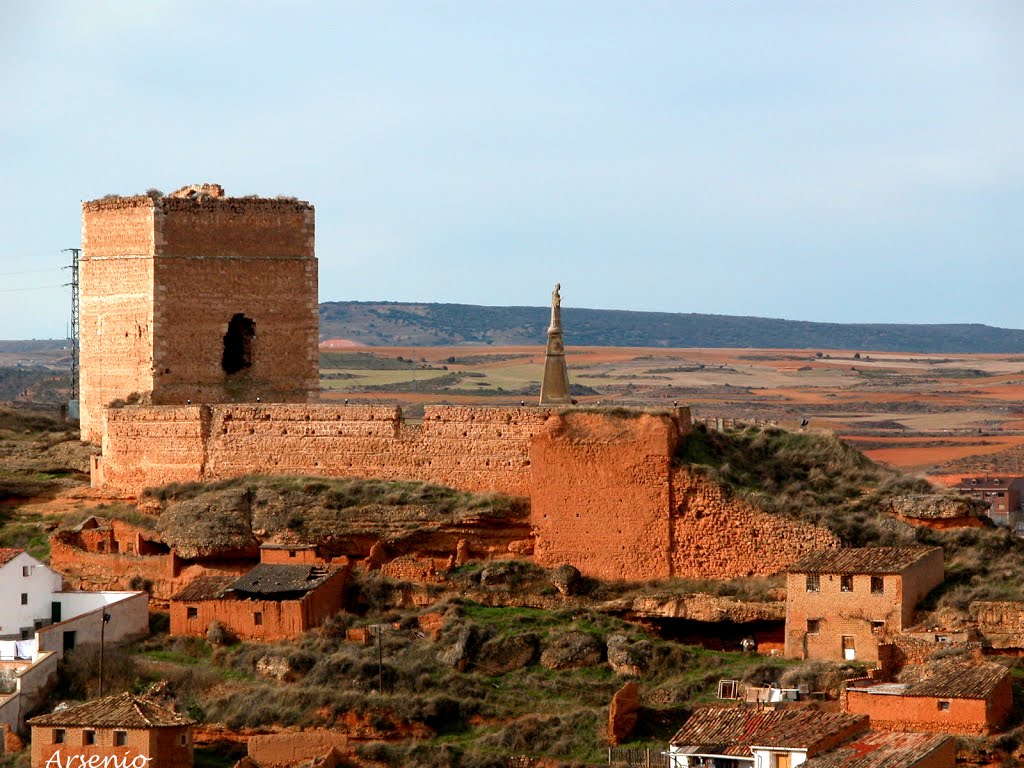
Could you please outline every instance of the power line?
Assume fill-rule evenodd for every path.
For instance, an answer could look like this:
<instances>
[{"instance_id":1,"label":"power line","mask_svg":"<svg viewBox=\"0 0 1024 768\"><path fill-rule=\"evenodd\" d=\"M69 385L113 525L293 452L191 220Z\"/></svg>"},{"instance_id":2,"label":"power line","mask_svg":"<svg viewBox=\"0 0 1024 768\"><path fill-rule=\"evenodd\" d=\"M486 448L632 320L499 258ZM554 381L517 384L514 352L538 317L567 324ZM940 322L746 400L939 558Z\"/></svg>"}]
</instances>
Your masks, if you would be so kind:
<instances>
[{"instance_id":1,"label":"power line","mask_svg":"<svg viewBox=\"0 0 1024 768\"><path fill-rule=\"evenodd\" d=\"M72 262L67 268L71 270L71 282L65 285L71 286L71 323L70 327L71 347L71 401L78 400L78 359L79 337L79 262L80 248L66 248L63 252L71 252Z\"/></svg>"},{"instance_id":2,"label":"power line","mask_svg":"<svg viewBox=\"0 0 1024 768\"><path fill-rule=\"evenodd\" d=\"M63 269L63 267L51 267L46 269L24 270L20 271L4 272L0 273L0 276L12 276L28 274L33 274L53 272Z\"/></svg>"}]
</instances>

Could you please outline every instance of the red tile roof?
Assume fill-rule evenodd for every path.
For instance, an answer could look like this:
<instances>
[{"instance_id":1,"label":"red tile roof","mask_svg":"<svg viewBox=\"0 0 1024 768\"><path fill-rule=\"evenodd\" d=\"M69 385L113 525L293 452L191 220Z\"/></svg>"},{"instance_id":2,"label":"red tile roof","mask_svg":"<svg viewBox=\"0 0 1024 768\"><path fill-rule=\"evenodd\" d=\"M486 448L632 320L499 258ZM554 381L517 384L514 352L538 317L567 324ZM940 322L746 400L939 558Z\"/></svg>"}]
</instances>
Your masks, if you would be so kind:
<instances>
[{"instance_id":1,"label":"red tile roof","mask_svg":"<svg viewBox=\"0 0 1024 768\"><path fill-rule=\"evenodd\" d=\"M868 716L845 713L830 713L813 710L767 710L751 708L725 708L707 707L696 710L672 739L671 745L685 754L737 756L751 756L751 746L806 749L823 740L856 726L866 731L868 724Z\"/></svg>"},{"instance_id":2,"label":"red tile roof","mask_svg":"<svg viewBox=\"0 0 1024 768\"><path fill-rule=\"evenodd\" d=\"M791 565L785 570L789 573L834 574L898 574L936 551L942 551L936 547L871 547L867 548L845 548L822 550L815 550Z\"/></svg>"},{"instance_id":3,"label":"red tile roof","mask_svg":"<svg viewBox=\"0 0 1024 768\"><path fill-rule=\"evenodd\" d=\"M132 728L137 729L186 726L194 724L193 720L178 714L145 698L127 693L123 693L35 717L27 721L30 726L61 727Z\"/></svg>"},{"instance_id":4,"label":"red tile roof","mask_svg":"<svg viewBox=\"0 0 1024 768\"><path fill-rule=\"evenodd\" d=\"M23 549L13 548L0 548L0 566L5 565L24 551Z\"/></svg>"},{"instance_id":5,"label":"red tile roof","mask_svg":"<svg viewBox=\"0 0 1024 768\"><path fill-rule=\"evenodd\" d=\"M869 732L852 741L811 758L803 764L803 768L914 768L950 741L950 737L944 735L894 732ZM953 768L956 753L950 749L949 768Z\"/></svg>"}]
</instances>

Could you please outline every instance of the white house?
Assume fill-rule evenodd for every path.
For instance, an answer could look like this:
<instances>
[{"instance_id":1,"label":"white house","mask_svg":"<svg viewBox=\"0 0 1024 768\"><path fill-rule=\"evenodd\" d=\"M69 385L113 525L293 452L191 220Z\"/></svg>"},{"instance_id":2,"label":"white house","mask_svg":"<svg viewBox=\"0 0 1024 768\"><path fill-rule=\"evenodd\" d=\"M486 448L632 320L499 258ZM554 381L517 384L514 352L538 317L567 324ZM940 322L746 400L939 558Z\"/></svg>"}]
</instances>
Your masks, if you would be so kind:
<instances>
[{"instance_id":1,"label":"white house","mask_svg":"<svg viewBox=\"0 0 1024 768\"><path fill-rule=\"evenodd\" d=\"M60 575L21 549L0 548L0 640L27 640L33 637L37 628L61 619L62 613L59 602L54 600L54 594L62 591L63 581Z\"/></svg>"}]
</instances>

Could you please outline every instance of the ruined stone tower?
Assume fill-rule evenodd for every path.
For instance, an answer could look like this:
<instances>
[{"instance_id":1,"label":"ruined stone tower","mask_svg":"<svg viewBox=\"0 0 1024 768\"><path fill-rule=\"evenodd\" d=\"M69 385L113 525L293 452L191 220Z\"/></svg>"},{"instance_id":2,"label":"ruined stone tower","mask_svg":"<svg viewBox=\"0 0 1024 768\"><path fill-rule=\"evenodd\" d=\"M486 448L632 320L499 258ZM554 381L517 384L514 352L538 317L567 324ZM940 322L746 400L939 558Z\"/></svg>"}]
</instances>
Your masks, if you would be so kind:
<instances>
[{"instance_id":1,"label":"ruined stone tower","mask_svg":"<svg viewBox=\"0 0 1024 768\"><path fill-rule=\"evenodd\" d=\"M219 185L195 185L166 196L110 196L82 204L81 311L81 439L96 442L103 434L103 408L118 400L171 404L261 401L274 402L314 402L318 396L318 302L313 205L292 199L227 198Z\"/></svg>"},{"instance_id":2,"label":"ruined stone tower","mask_svg":"<svg viewBox=\"0 0 1024 768\"><path fill-rule=\"evenodd\" d=\"M551 320L547 333L547 341L544 370L539 405L571 404L570 390L561 325L560 312L561 299L560 294L560 284L556 284L552 297Z\"/></svg>"}]
</instances>

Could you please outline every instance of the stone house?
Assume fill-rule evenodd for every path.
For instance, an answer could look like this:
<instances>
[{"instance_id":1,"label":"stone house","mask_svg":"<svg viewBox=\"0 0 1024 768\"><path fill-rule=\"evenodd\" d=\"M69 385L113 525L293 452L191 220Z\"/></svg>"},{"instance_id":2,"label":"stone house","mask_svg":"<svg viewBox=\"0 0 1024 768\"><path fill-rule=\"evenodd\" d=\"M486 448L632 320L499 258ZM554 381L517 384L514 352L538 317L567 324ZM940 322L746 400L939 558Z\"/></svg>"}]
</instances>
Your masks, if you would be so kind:
<instances>
[{"instance_id":1,"label":"stone house","mask_svg":"<svg viewBox=\"0 0 1024 768\"><path fill-rule=\"evenodd\" d=\"M926 674L919 681L910 683L882 683L868 679L848 681L844 695L846 712L870 715L872 726L884 730L937 732L961 735L987 735L997 731L1006 721L1013 707L1011 674L1008 668L998 663L977 662L949 662L921 671Z\"/></svg>"},{"instance_id":2,"label":"stone house","mask_svg":"<svg viewBox=\"0 0 1024 768\"><path fill-rule=\"evenodd\" d=\"M31 768L50 768L54 766L95 765L122 768L145 766L149 768L188 768L193 765L192 720L174 712L146 698L124 693L31 718L28 722L32 729L31 746Z\"/></svg>"},{"instance_id":3,"label":"stone house","mask_svg":"<svg viewBox=\"0 0 1024 768\"><path fill-rule=\"evenodd\" d=\"M989 509L988 516L998 525L1018 530L1024 522L1022 515L1021 503L1024 490L1024 477L1001 476L963 477L957 487L960 494L967 495L988 505Z\"/></svg>"},{"instance_id":4,"label":"stone house","mask_svg":"<svg viewBox=\"0 0 1024 768\"><path fill-rule=\"evenodd\" d=\"M242 577L214 575L200 576L171 598L170 614L172 635L205 636L212 621L217 620L238 637L244 639L276 640L289 638L320 625L343 608L343 592L348 573L347 569L321 565L259 563Z\"/></svg>"},{"instance_id":5,"label":"stone house","mask_svg":"<svg viewBox=\"0 0 1024 768\"><path fill-rule=\"evenodd\" d=\"M808 758L865 733L869 725L868 717L846 713L828 713L815 710L705 707L696 709L669 743L669 768L789 768L805 763Z\"/></svg>"},{"instance_id":6,"label":"stone house","mask_svg":"<svg viewBox=\"0 0 1024 768\"><path fill-rule=\"evenodd\" d=\"M912 624L914 611L918 602L943 581L943 554L940 548L914 547L876 547L859 549L849 548L816 551L800 559L787 569L787 593L785 655L790 658L833 660L858 660L878 662L878 644Z\"/></svg>"}]
</instances>

